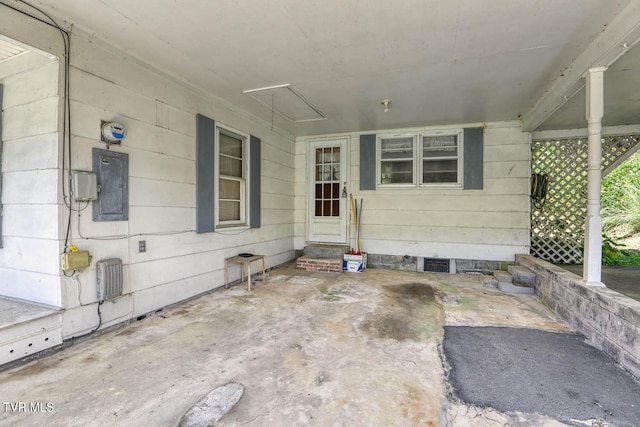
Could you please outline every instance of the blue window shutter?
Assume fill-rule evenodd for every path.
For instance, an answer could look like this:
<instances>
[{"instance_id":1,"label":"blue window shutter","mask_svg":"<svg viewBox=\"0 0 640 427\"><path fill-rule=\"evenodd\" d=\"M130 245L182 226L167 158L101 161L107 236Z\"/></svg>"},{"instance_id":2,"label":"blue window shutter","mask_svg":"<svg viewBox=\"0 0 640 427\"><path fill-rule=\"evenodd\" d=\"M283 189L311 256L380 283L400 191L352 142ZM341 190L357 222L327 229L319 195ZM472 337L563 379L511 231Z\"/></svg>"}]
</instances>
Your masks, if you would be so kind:
<instances>
[{"instance_id":1,"label":"blue window shutter","mask_svg":"<svg viewBox=\"0 0 640 427\"><path fill-rule=\"evenodd\" d=\"M249 181L250 213L250 228L259 228L261 224L261 150L261 140L251 134L250 139L250 154L249 163L250 171L249 175L250 183Z\"/></svg>"},{"instance_id":2,"label":"blue window shutter","mask_svg":"<svg viewBox=\"0 0 640 427\"><path fill-rule=\"evenodd\" d=\"M483 189L483 127L478 128L468 128L464 129L464 171L463 175L464 185L464 189Z\"/></svg>"},{"instance_id":3,"label":"blue window shutter","mask_svg":"<svg viewBox=\"0 0 640 427\"><path fill-rule=\"evenodd\" d=\"M360 135L360 190L375 190L376 186L376 134Z\"/></svg>"},{"instance_id":4,"label":"blue window shutter","mask_svg":"<svg viewBox=\"0 0 640 427\"><path fill-rule=\"evenodd\" d=\"M214 190L215 176L214 172L215 150L215 121L199 114L196 117L196 233L213 232L215 228L214 215L215 211L214 194Z\"/></svg>"}]
</instances>

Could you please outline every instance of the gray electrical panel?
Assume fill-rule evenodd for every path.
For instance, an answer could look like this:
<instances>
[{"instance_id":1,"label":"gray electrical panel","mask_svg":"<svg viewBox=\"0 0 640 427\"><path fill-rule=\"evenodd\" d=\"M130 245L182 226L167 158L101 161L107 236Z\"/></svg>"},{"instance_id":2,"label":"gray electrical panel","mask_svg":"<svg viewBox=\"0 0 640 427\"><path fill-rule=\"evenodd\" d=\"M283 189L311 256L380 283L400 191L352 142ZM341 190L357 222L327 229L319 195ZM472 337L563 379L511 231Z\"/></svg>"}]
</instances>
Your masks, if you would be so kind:
<instances>
[{"instance_id":1,"label":"gray electrical panel","mask_svg":"<svg viewBox=\"0 0 640 427\"><path fill-rule=\"evenodd\" d=\"M93 202L93 221L119 221L128 220L128 154L95 148L93 148L93 172L97 175L98 193L98 199Z\"/></svg>"}]
</instances>

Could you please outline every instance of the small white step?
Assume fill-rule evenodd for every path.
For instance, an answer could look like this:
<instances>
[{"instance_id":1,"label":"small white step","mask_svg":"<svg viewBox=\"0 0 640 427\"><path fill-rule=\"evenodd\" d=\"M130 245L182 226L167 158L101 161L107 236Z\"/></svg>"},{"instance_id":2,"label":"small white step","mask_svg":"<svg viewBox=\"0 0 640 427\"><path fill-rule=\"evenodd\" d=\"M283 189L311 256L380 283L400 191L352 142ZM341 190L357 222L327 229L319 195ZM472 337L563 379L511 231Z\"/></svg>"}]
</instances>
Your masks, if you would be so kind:
<instances>
[{"instance_id":1,"label":"small white step","mask_svg":"<svg viewBox=\"0 0 640 427\"><path fill-rule=\"evenodd\" d=\"M55 309L8 298L0 297L0 366L5 364L39 352L46 349L62 344L62 311Z\"/></svg>"}]
</instances>

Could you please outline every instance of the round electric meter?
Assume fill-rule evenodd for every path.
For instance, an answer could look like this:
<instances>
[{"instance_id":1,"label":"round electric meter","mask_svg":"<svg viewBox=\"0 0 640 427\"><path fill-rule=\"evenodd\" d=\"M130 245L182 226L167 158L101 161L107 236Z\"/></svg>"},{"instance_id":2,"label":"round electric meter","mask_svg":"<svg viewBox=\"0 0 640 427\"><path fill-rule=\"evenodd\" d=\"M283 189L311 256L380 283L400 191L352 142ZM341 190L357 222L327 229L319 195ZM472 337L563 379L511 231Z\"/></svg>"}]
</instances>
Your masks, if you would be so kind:
<instances>
[{"instance_id":1,"label":"round electric meter","mask_svg":"<svg viewBox=\"0 0 640 427\"><path fill-rule=\"evenodd\" d=\"M101 134L105 141L111 144L116 144L121 142L126 136L126 128L122 124L115 122L107 122L102 125Z\"/></svg>"}]
</instances>

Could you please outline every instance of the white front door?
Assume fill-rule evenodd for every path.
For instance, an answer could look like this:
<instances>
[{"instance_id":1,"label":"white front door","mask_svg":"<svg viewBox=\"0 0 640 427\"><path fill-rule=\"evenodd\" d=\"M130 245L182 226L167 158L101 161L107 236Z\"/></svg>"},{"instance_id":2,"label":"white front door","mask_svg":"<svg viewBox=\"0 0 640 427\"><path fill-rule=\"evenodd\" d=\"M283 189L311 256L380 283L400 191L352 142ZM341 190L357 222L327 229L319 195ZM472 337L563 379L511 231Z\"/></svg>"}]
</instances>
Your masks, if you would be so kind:
<instances>
[{"instance_id":1,"label":"white front door","mask_svg":"<svg viewBox=\"0 0 640 427\"><path fill-rule=\"evenodd\" d=\"M308 242L327 243L347 243L348 211L347 183L348 179L348 142L346 138L338 139L310 141L308 155L309 179L307 196L308 204L308 229L307 238Z\"/></svg>"}]
</instances>

